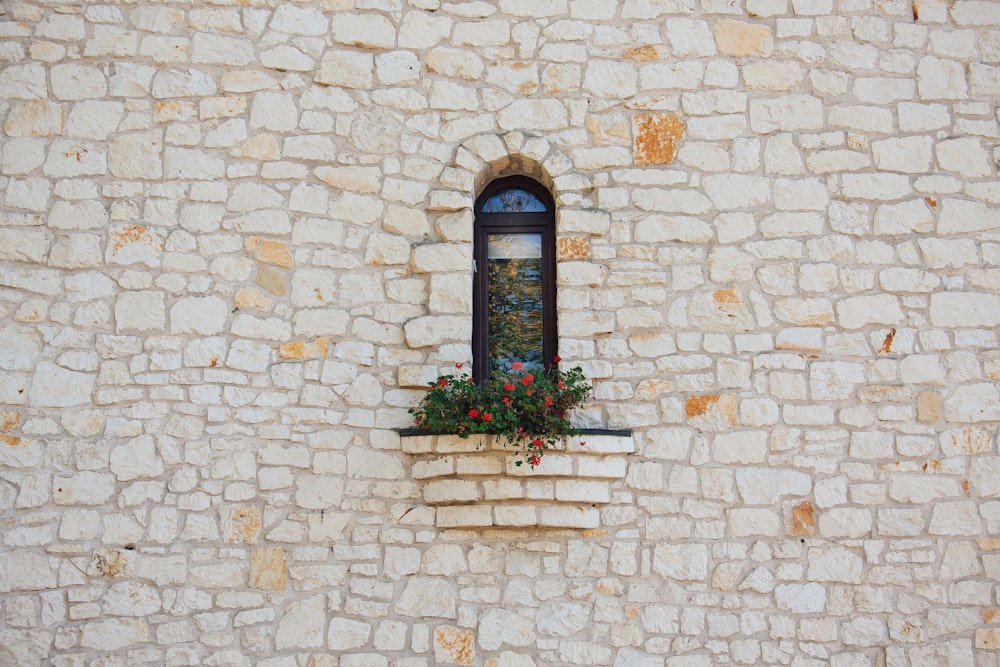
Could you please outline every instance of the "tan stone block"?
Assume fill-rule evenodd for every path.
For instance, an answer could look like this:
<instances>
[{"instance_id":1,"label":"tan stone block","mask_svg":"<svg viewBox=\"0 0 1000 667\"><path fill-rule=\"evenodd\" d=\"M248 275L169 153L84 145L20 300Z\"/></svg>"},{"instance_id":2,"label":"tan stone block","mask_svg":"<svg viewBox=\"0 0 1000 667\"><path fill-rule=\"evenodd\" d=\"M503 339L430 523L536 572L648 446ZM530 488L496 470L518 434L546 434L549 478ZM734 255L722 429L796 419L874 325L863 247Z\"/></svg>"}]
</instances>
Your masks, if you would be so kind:
<instances>
[{"instance_id":1,"label":"tan stone block","mask_svg":"<svg viewBox=\"0 0 1000 667\"><path fill-rule=\"evenodd\" d=\"M19 412L0 412L0 432L8 433L18 428L21 422L21 417Z\"/></svg>"},{"instance_id":2,"label":"tan stone block","mask_svg":"<svg viewBox=\"0 0 1000 667\"><path fill-rule=\"evenodd\" d=\"M324 358L327 354L329 346L327 337L320 337L311 342L299 340L289 342L280 346L279 351L279 359L288 359Z\"/></svg>"},{"instance_id":3,"label":"tan stone block","mask_svg":"<svg viewBox=\"0 0 1000 667\"><path fill-rule=\"evenodd\" d=\"M62 133L64 122L64 110L60 105L41 100L31 100L15 105L8 114L4 130L8 136L49 136Z\"/></svg>"},{"instance_id":4,"label":"tan stone block","mask_svg":"<svg viewBox=\"0 0 1000 667\"><path fill-rule=\"evenodd\" d=\"M293 264L293 259L287 242L281 241L261 239L260 237L251 237L247 242L248 250L255 253L256 259L263 262L287 268L291 268Z\"/></svg>"},{"instance_id":5,"label":"tan stone block","mask_svg":"<svg viewBox=\"0 0 1000 667\"><path fill-rule=\"evenodd\" d=\"M284 549L280 548L252 549L250 556L250 574L249 585L253 588L280 590L284 589L286 580L286 562Z\"/></svg>"},{"instance_id":6,"label":"tan stone block","mask_svg":"<svg viewBox=\"0 0 1000 667\"><path fill-rule=\"evenodd\" d=\"M252 506L238 506L230 508L224 508L222 512L222 521L226 544L238 543L250 544L257 540L262 526L260 509Z\"/></svg>"},{"instance_id":7,"label":"tan stone block","mask_svg":"<svg viewBox=\"0 0 1000 667\"><path fill-rule=\"evenodd\" d=\"M933 423L939 421L942 415L942 403L941 398L936 392L926 391L918 395L917 400L917 419L921 422Z\"/></svg>"},{"instance_id":8,"label":"tan stone block","mask_svg":"<svg viewBox=\"0 0 1000 667\"><path fill-rule=\"evenodd\" d=\"M975 647L978 649L988 649L995 650L1000 649L1000 631L996 628L980 628L976 630L975 639Z\"/></svg>"},{"instance_id":9,"label":"tan stone block","mask_svg":"<svg viewBox=\"0 0 1000 667\"><path fill-rule=\"evenodd\" d=\"M737 424L737 404L736 397L731 394L720 395L715 393L710 395L689 396L685 404L685 412L689 422L693 424L698 424L700 428L711 427L715 429L733 427Z\"/></svg>"},{"instance_id":10,"label":"tan stone block","mask_svg":"<svg viewBox=\"0 0 1000 667\"><path fill-rule=\"evenodd\" d=\"M684 135L685 129L685 124L673 114L645 114L634 117L635 145L635 158L636 164L641 166L670 164L674 159L678 145Z\"/></svg>"},{"instance_id":11,"label":"tan stone block","mask_svg":"<svg viewBox=\"0 0 1000 667\"><path fill-rule=\"evenodd\" d=\"M557 256L559 260L590 259L591 249L589 240L585 237L560 237L557 241Z\"/></svg>"},{"instance_id":12,"label":"tan stone block","mask_svg":"<svg viewBox=\"0 0 1000 667\"><path fill-rule=\"evenodd\" d=\"M275 296L284 296L288 290L288 278L285 274L267 267L262 267L258 272L255 283Z\"/></svg>"},{"instance_id":13,"label":"tan stone block","mask_svg":"<svg viewBox=\"0 0 1000 667\"><path fill-rule=\"evenodd\" d=\"M730 20L718 21L715 27L715 41L721 54L735 56L769 56L774 50L774 41L769 27L765 25Z\"/></svg>"},{"instance_id":14,"label":"tan stone block","mask_svg":"<svg viewBox=\"0 0 1000 667\"><path fill-rule=\"evenodd\" d=\"M636 389L635 398L639 400L653 400L665 394L668 394L674 391L674 384L671 380L657 379L648 379L640 382Z\"/></svg>"},{"instance_id":15,"label":"tan stone block","mask_svg":"<svg viewBox=\"0 0 1000 667\"><path fill-rule=\"evenodd\" d=\"M258 290L251 288L242 288L236 294L234 298L234 303L238 309L247 309L270 310L274 302L270 299L262 294Z\"/></svg>"},{"instance_id":16,"label":"tan stone block","mask_svg":"<svg viewBox=\"0 0 1000 667\"><path fill-rule=\"evenodd\" d=\"M789 531L791 535L816 535L815 522L815 514L813 504L807 500L793 506L791 513L791 526Z\"/></svg>"},{"instance_id":17,"label":"tan stone block","mask_svg":"<svg viewBox=\"0 0 1000 667\"><path fill-rule=\"evenodd\" d=\"M470 630L461 629L451 626L440 626L435 629L434 640L435 659L438 664L474 665L476 656L475 647L475 633Z\"/></svg>"},{"instance_id":18,"label":"tan stone block","mask_svg":"<svg viewBox=\"0 0 1000 667\"><path fill-rule=\"evenodd\" d=\"M248 140L231 151L231 156L260 160L274 160L279 158L281 154L278 140L274 135L267 133L252 135Z\"/></svg>"}]
</instances>

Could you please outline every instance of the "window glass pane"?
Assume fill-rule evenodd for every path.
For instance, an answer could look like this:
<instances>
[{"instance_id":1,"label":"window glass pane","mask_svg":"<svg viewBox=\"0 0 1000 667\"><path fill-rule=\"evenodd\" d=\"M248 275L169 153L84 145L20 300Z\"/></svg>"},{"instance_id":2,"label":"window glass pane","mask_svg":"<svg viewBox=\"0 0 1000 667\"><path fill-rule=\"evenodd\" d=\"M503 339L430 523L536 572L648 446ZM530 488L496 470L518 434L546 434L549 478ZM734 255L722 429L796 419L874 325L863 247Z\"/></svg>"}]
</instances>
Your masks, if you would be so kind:
<instances>
[{"instance_id":1,"label":"window glass pane","mask_svg":"<svg viewBox=\"0 0 1000 667\"><path fill-rule=\"evenodd\" d=\"M491 370L508 371L515 361L530 369L543 367L543 343L541 234L489 234L488 239L488 341Z\"/></svg>"},{"instance_id":2,"label":"window glass pane","mask_svg":"<svg viewBox=\"0 0 1000 667\"><path fill-rule=\"evenodd\" d=\"M508 213L531 212L542 212L546 211L545 205L540 199L530 192L516 188L509 188L491 196L483 205L482 212L487 213Z\"/></svg>"}]
</instances>

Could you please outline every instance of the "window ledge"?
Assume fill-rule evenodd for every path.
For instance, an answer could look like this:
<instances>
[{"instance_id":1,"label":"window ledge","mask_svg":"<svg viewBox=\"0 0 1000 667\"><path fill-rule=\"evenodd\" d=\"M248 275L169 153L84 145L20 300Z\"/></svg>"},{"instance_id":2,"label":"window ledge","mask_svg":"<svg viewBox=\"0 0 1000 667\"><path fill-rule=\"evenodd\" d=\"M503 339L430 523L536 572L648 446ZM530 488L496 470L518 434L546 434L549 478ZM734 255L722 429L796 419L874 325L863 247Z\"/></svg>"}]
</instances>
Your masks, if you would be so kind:
<instances>
[{"instance_id":1,"label":"window ledge","mask_svg":"<svg viewBox=\"0 0 1000 667\"><path fill-rule=\"evenodd\" d=\"M615 483L625 478L627 471L627 456L635 451L631 431L583 429L581 435L568 438L563 448L547 451L539 466L515 465L520 457L499 438L483 435L464 438L451 434L435 434L415 429L400 430L402 450L415 457L412 469L413 478L421 482L424 503L436 507L436 527L441 528L534 527L592 529L600 527L599 505L610 504Z\"/></svg>"}]
</instances>

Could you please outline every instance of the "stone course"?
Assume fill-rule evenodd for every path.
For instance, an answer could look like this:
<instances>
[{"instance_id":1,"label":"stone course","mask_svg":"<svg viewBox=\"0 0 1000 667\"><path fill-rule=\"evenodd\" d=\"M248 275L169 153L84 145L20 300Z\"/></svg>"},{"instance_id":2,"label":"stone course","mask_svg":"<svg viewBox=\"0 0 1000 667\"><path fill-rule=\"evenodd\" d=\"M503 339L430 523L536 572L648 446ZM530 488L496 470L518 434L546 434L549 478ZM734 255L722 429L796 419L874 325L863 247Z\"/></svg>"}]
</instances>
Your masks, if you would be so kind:
<instances>
[{"instance_id":1,"label":"stone course","mask_svg":"<svg viewBox=\"0 0 1000 667\"><path fill-rule=\"evenodd\" d=\"M0 664L378 667L585 665L679 667L720 665L1000 667L1000 184L1000 4L988 0L350 0L82 3L23 0L0 7ZM594 395L573 417L581 428L631 430L551 453L538 470L513 467L504 451L454 437L401 435L426 384L471 356L472 204L489 180L514 173L537 178L557 201L559 355L593 381Z\"/></svg>"}]
</instances>

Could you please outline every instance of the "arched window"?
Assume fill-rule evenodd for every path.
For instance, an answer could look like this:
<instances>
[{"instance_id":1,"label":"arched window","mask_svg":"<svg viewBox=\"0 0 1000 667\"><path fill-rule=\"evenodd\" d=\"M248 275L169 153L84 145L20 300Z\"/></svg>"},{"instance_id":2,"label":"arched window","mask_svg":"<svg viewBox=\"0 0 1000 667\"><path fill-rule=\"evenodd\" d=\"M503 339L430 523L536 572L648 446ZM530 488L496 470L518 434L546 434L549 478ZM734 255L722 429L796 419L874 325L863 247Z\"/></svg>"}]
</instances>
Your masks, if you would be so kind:
<instances>
[{"instance_id":1,"label":"arched window","mask_svg":"<svg viewBox=\"0 0 1000 667\"><path fill-rule=\"evenodd\" d=\"M475 380L485 382L493 370L509 371L512 364L519 362L527 369L542 369L553 365L557 347L555 303L555 218L554 202L549 192L537 182L525 177L508 177L493 181L483 191L475 204L474 247L475 269L473 299L473 364Z\"/></svg>"}]
</instances>

